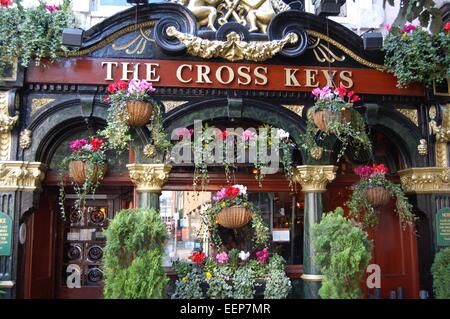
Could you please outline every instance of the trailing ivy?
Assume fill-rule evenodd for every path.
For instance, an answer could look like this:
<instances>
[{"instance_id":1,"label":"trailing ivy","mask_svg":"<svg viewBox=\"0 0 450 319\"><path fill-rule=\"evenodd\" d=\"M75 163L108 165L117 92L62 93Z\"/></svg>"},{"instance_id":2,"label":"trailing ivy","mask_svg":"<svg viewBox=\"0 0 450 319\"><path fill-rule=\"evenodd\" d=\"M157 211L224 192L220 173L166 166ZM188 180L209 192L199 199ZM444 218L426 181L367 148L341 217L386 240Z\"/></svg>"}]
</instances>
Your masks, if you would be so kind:
<instances>
[{"instance_id":1,"label":"trailing ivy","mask_svg":"<svg viewBox=\"0 0 450 319\"><path fill-rule=\"evenodd\" d=\"M320 223L313 226L313 231L314 243L316 251L315 259L321 270L324 276L319 293L322 299L354 299L363 297L360 285L363 274L371 258L371 251L372 243L367 237L367 233L360 228L353 226L352 222L344 217L344 210L339 206L335 211L325 214Z\"/></svg>"},{"instance_id":2,"label":"trailing ivy","mask_svg":"<svg viewBox=\"0 0 450 319\"><path fill-rule=\"evenodd\" d=\"M105 233L107 239L103 261L105 270L105 281L104 294L105 298L164 298L165 288L168 283L162 264L164 249L164 242L168 237L166 227L157 211L153 210L133 209L121 210L114 218Z\"/></svg>"},{"instance_id":3,"label":"trailing ivy","mask_svg":"<svg viewBox=\"0 0 450 319\"><path fill-rule=\"evenodd\" d=\"M445 248L438 252L435 257L431 270L433 277L433 288L436 299L450 299L450 248Z\"/></svg>"}]
</instances>

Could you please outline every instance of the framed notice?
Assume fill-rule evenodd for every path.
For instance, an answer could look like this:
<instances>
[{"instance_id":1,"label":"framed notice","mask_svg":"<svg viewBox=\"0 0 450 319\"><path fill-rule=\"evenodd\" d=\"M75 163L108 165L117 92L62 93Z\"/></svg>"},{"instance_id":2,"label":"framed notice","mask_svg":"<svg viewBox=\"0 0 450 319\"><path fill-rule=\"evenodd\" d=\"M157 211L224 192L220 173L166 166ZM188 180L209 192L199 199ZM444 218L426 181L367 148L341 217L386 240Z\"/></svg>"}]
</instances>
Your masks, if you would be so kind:
<instances>
[{"instance_id":1,"label":"framed notice","mask_svg":"<svg viewBox=\"0 0 450 319\"><path fill-rule=\"evenodd\" d=\"M272 232L273 242L289 242L290 240L290 229L288 228L273 228Z\"/></svg>"},{"instance_id":2,"label":"framed notice","mask_svg":"<svg viewBox=\"0 0 450 319\"><path fill-rule=\"evenodd\" d=\"M6 214L2 212L0 212L0 256L10 256L11 254L12 231L12 221L11 217Z\"/></svg>"},{"instance_id":3,"label":"framed notice","mask_svg":"<svg viewBox=\"0 0 450 319\"><path fill-rule=\"evenodd\" d=\"M443 208L437 213L436 218L436 228L437 242L437 246L450 246L450 207L446 207L448 208Z\"/></svg>"}]
</instances>

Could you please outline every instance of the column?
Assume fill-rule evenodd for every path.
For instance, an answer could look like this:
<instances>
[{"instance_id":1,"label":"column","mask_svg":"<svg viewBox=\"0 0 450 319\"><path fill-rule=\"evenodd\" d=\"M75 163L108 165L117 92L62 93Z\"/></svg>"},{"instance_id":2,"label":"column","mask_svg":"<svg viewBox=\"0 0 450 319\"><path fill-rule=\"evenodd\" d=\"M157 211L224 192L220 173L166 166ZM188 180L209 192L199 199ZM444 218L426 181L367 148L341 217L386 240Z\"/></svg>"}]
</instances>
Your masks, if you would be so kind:
<instances>
[{"instance_id":1,"label":"column","mask_svg":"<svg viewBox=\"0 0 450 319\"><path fill-rule=\"evenodd\" d=\"M162 185L166 182L172 167L170 165L162 164L128 164L127 167L130 172L130 177L133 183L135 184L138 195L138 208L154 208L155 210L159 210L159 198L161 193Z\"/></svg>"},{"instance_id":2,"label":"column","mask_svg":"<svg viewBox=\"0 0 450 319\"><path fill-rule=\"evenodd\" d=\"M322 195L326 190L327 184L335 179L337 167L330 165L304 165L302 166L297 166L294 179L301 185L305 200L304 213L304 235L303 260L304 272L302 276L304 297L306 299L319 299L318 291L323 277L320 273L320 271L314 260L315 256L315 251L314 242L312 236L312 226L320 221L323 210L323 200Z\"/></svg>"}]
</instances>

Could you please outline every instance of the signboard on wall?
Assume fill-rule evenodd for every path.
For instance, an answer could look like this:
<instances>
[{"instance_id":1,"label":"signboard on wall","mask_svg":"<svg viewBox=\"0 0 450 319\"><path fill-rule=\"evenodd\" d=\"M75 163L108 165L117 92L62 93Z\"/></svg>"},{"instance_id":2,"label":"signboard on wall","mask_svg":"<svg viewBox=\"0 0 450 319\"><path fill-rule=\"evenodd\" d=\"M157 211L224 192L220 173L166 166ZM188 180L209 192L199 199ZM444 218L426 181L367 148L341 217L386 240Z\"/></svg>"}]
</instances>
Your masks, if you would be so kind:
<instances>
[{"instance_id":1,"label":"signboard on wall","mask_svg":"<svg viewBox=\"0 0 450 319\"><path fill-rule=\"evenodd\" d=\"M12 231L12 221L11 217L6 214L2 212L0 212L0 256L10 256L12 252L11 253Z\"/></svg>"},{"instance_id":2,"label":"signboard on wall","mask_svg":"<svg viewBox=\"0 0 450 319\"><path fill-rule=\"evenodd\" d=\"M273 242L289 242L290 240L290 229L288 228L273 228L272 232Z\"/></svg>"},{"instance_id":3,"label":"signboard on wall","mask_svg":"<svg viewBox=\"0 0 450 319\"><path fill-rule=\"evenodd\" d=\"M450 207L446 207L448 208L443 208L437 213L436 218L436 224L437 244L439 246L450 246Z\"/></svg>"}]
</instances>

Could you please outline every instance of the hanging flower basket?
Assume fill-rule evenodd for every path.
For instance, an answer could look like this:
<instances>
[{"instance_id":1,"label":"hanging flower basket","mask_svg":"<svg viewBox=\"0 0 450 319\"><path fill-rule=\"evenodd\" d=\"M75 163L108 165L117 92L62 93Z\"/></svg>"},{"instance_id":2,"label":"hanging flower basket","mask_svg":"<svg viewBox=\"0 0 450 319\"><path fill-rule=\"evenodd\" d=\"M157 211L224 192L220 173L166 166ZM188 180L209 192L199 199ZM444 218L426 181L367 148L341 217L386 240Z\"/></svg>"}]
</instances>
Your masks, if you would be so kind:
<instances>
[{"instance_id":1,"label":"hanging flower basket","mask_svg":"<svg viewBox=\"0 0 450 319\"><path fill-rule=\"evenodd\" d=\"M131 100L126 102L127 110L128 114L128 118L126 121L129 126L134 127L140 127L146 125L150 121L152 114L153 110L153 106L150 102L146 101Z\"/></svg>"},{"instance_id":2,"label":"hanging flower basket","mask_svg":"<svg viewBox=\"0 0 450 319\"><path fill-rule=\"evenodd\" d=\"M76 184L82 184L86 181L88 165L87 161L75 160L77 161L70 161L69 166L69 173L71 177ZM97 183L98 179L99 165L94 163L93 173L90 177L90 183ZM103 171L102 176L106 175L107 167L106 163L101 166L102 173Z\"/></svg>"},{"instance_id":3,"label":"hanging flower basket","mask_svg":"<svg viewBox=\"0 0 450 319\"><path fill-rule=\"evenodd\" d=\"M327 113L331 113L331 111L327 110L322 110L318 111L315 111L313 115L314 123L318 129L319 128L322 131L327 132L327 126L325 123L325 117L329 117L329 114L325 114Z\"/></svg>"},{"instance_id":4,"label":"hanging flower basket","mask_svg":"<svg viewBox=\"0 0 450 319\"><path fill-rule=\"evenodd\" d=\"M219 212L217 216L217 220L218 224L225 228L232 229L236 229L240 228L244 226L251 220L252 216L250 209L243 207L236 206L224 208Z\"/></svg>"},{"instance_id":5,"label":"hanging flower basket","mask_svg":"<svg viewBox=\"0 0 450 319\"><path fill-rule=\"evenodd\" d=\"M390 201L391 195L391 194L386 188L382 187L374 187L372 188L368 188L367 191L367 199L370 204L375 208L378 208L384 206Z\"/></svg>"},{"instance_id":6,"label":"hanging flower basket","mask_svg":"<svg viewBox=\"0 0 450 319\"><path fill-rule=\"evenodd\" d=\"M329 125L334 122L333 121L337 120L337 117L340 117L339 121L343 124L349 123L351 120L351 110L347 109L340 111L334 112L330 110L324 109L325 110L321 110L314 112L313 117L314 123L318 129L319 128L321 131L328 132L329 130Z\"/></svg>"}]
</instances>

